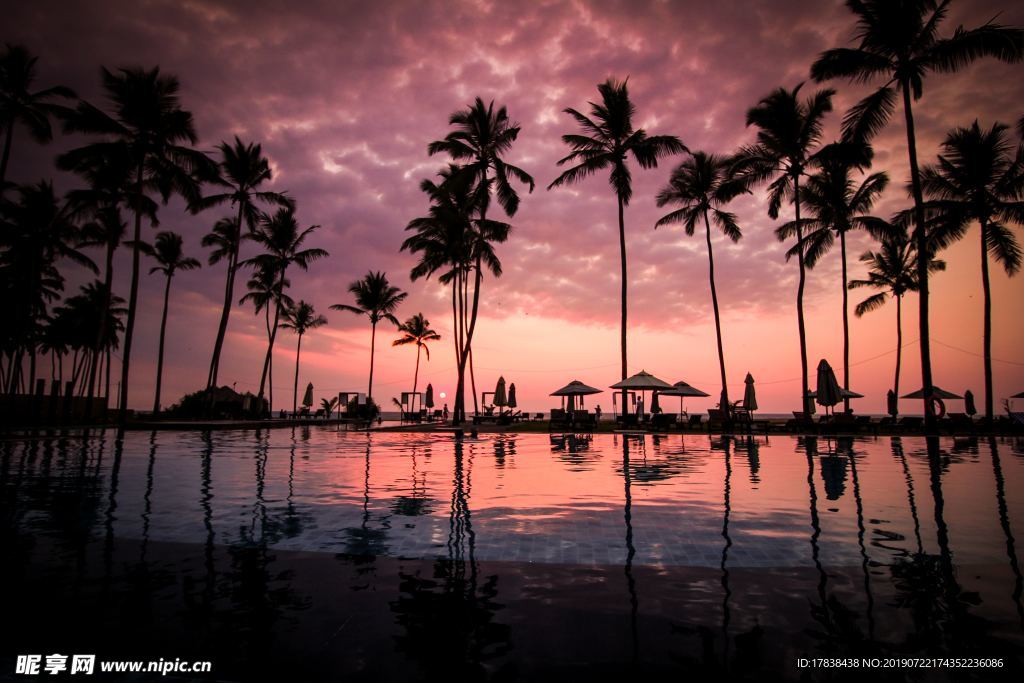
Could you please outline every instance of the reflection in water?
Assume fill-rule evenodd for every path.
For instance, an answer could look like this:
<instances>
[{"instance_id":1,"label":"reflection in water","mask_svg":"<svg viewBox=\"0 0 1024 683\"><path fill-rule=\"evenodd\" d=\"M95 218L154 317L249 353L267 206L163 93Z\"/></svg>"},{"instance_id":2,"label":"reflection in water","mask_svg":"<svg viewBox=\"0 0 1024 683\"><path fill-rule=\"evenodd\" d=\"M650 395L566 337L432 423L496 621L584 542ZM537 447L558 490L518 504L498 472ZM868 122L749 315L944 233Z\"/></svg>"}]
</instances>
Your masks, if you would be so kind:
<instances>
[{"instance_id":1,"label":"reflection in water","mask_svg":"<svg viewBox=\"0 0 1024 683\"><path fill-rule=\"evenodd\" d=\"M723 500L723 518L722 535L725 541L723 547L720 567L722 574L721 581L723 589L722 618L723 653L723 669L727 674L729 670L730 648L729 628L730 620L729 601L732 595L729 582L729 571L727 566L728 552L732 545L732 540L729 534L729 520L731 508L731 483L732 469L729 442L727 439L724 444L724 451L725 470Z\"/></svg>"},{"instance_id":2,"label":"reflection in water","mask_svg":"<svg viewBox=\"0 0 1024 683\"><path fill-rule=\"evenodd\" d=\"M636 582L633 573L633 563L636 553L636 549L633 542L632 507L632 494L631 490L632 480L630 457L630 441L636 441L639 445L639 450L646 456L645 440L643 436L634 439L626 435L622 435L622 469L624 492L624 512L626 555L624 569L629 596L630 610L630 624L632 657L631 661L636 662L639 658L639 637L637 625L637 618L639 603Z\"/></svg>"},{"instance_id":3,"label":"reflection in water","mask_svg":"<svg viewBox=\"0 0 1024 683\"><path fill-rule=\"evenodd\" d=\"M386 518L381 521L381 528L374 528L370 526L371 515L369 506L370 501L371 443L368 434L364 457L362 511L361 524L357 527L348 527L343 530L346 537L345 546L345 553L359 557L362 561L371 561L378 555L386 554L387 529L391 526Z\"/></svg>"},{"instance_id":4,"label":"reflection in water","mask_svg":"<svg viewBox=\"0 0 1024 683\"><path fill-rule=\"evenodd\" d=\"M1015 579L1012 599L1016 608L1022 629L1024 629L1024 605L1022 605L1022 592L1024 592L1024 579L1019 564L1013 535L1009 518L1005 493L1005 480L1003 475L997 442L995 438L989 437L989 446L996 485L997 504L999 513L999 519L1006 541L1006 550L1010 566Z\"/></svg>"},{"instance_id":5,"label":"reflection in water","mask_svg":"<svg viewBox=\"0 0 1024 683\"><path fill-rule=\"evenodd\" d=\"M864 521L864 508L857 468L857 454L854 449L852 437L839 437L836 448L841 450L849 460L853 485L857 519L858 543L862 560L862 569L864 590L867 602L866 611L868 630L868 639L873 642L875 637L874 602L870 577L870 560L865 543L866 529Z\"/></svg>"}]
</instances>

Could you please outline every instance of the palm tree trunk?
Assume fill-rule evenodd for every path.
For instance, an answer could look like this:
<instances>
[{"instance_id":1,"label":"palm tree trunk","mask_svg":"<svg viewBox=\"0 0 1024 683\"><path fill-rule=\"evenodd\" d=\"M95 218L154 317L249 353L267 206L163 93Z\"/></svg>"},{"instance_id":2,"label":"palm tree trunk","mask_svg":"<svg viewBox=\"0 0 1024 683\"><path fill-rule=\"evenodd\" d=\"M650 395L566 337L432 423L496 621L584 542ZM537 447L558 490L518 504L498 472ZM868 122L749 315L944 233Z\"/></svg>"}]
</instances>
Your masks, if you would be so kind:
<instances>
[{"instance_id":1,"label":"palm tree trunk","mask_svg":"<svg viewBox=\"0 0 1024 683\"><path fill-rule=\"evenodd\" d=\"M472 355L472 341L477 320L480 290L482 279L482 266L481 259L478 255L476 263L472 304L462 357L460 361L463 377L465 372L465 368ZM473 392L474 413L479 413L475 384L475 379L472 375L471 367L471 385ZM465 285L466 308L469 308L468 299L468 278Z\"/></svg>"},{"instance_id":2,"label":"palm tree trunk","mask_svg":"<svg viewBox=\"0 0 1024 683\"><path fill-rule=\"evenodd\" d=\"M130 362L138 295L140 256L141 226L142 215L140 206L141 202L143 173L143 160L139 159L136 176L135 189L134 224L132 258L132 270L129 301L124 336L118 422L123 425L126 419L129 388Z\"/></svg>"},{"instance_id":3,"label":"palm tree trunk","mask_svg":"<svg viewBox=\"0 0 1024 683\"><path fill-rule=\"evenodd\" d=\"M456 356L456 370L458 367L459 360L461 357L461 340L459 332L457 304L458 280L458 273L451 284L452 288L453 335L453 339Z\"/></svg>"},{"instance_id":4,"label":"palm tree trunk","mask_svg":"<svg viewBox=\"0 0 1024 683\"><path fill-rule=\"evenodd\" d=\"M14 123L12 118L5 127L5 138L3 151L0 160L0 193L2 191L6 177L6 170L8 165L10 150L12 142Z\"/></svg>"},{"instance_id":5,"label":"palm tree trunk","mask_svg":"<svg viewBox=\"0 0 1024 683\"><path fill-rule=\"evenodd\" d=\"M930 349L929 310L929 291L928 284L930 252L926 230L923 205L924 201L917 158L916 141L909 84L905 80L900 83L902 89L910 169L916 231L914 237L917 249L917 268L919 284L919 342L921 359L925 422L927 431L933 431L935 426L935 416L931 408L931 398L933 391Z\"/></svg>"},{"instance_id":6,"label":"palm tree trunk","mask_svg":"<svg viewBox=\"0 0 1024 683\"><path fill-rule=\"evenodd\" d=\"M374 366L375 346L375 340L376 322L371 322L371 352L369 376L368 389L367 395L368 399L372 399L372 390Z\"/></svg>"},{"instance_id":7,"label":"palm tree trunk","mask_svg":"<svg viewBox=\"0 0 1024 683\"><path fill-rule=\"evenodd\" d=\"M160 412L160 401L164 353L166 324L168 315L169 297L172 275L168 274L165 289L163 309L161 321L158 349L158 360L153 414L156 415Z\"/></svg>"},{"instance_id":8,"label":"palm tree trunk","mask_svg":"<svg viewBox=\"0 0 1024 683\"><path fill-rule=\"evenodd\" d=\"M475 381L475 376L473 364L473 354L471 346L468 352L468 360L470 377L471 389L473 394L474 410L474 414L479 414L478 396Z\"/></svg>"},{"instance_id":9,"label":"palm tree trunk","mask_svg":"<svg viewBox=\"0 0 1024 683\"><path fill-rule=\"evenodd\" d=\"M897 325L897 340L896 361L894 383L894 393L897 400L896 404L898 409L899 389L901 364L902 346L902 315L901 311L902 303L902 295L896 295Z\"/></svg>"},{"instance_id":10,"label":"palm tree trunk","mask_svg":"<svg viewBox=\"0 0 1024 683\"><path fill-rule=\"evenodd\" d=\"M843 373L844 381L843 388L849 392L849 331L848 308L847 265L845 231L840 231L841 264L842 276L842 300L843 312L842 316L843 326ZM844 411L849 413L850 407L850 401L849 397L844 397Z\"/></svg>"},{"instance_id":11,"label":"palm tree trunk","mask_svg":"<svg viewBox=\"0 0 1024 683\"><path fill-rule=\"evenodd\" d=\"M420 361L421 350L422 348L420 344L417 344L417 353L415 369L414 376L413 397L415 397L418 385L418 372Z\"/></svg>"},{"instance_id":12,"label":"palm tree trunk","mask_svg":"<svg viewBox=\"0 0 1024 683\"><path fill-rule=\"evenodd\" d=\"M233 300L234 283L241 238L243 211L244 207L243 203L239 201L239 209L236 227L237 233L234 237L232 248L228 261L228 269L225 288L225 298L211 362L207 388L215 388L219 371L219 363Z\"/></svg>"},{"instance_id":13,"label":"palm tree trunk","mask_svg":"<svg viewBox=\"0 0 1024 683\"><path fill-rule=\"evenodd\" d=\"M797 301L798 326L801 362L801 399L800 404L804 413L809 415L808 404L809 385L806 341L806 334L803 303L806 277L806 270L804 260L804 251L803 234L800 213L799 175L793 175L795 216L798 244L798 253L799 277Z\"/></svg>"},{"instance_id":14,"label":"palm tree trunk","mask_svg":"<svg viewBox=\"0 0 1024 683\"><path fill-rule=\"evenodd\" d=\"M95 352L99 354L105 340L106 334L107 319L109 315L112 295L112 277L113 261L115 246L109 242L106 246L106 257L103 290L103 303L101 309L101 316L98 327L95 346ZM90 369L89 384L89 399L93 398L97 371L95 365ZM87 417L91 407L91 400L87 405Z\"/></svg>"},{"instance_id":15,"label":"palm tree trunk","mask_svg":"<svg viewBox=\"0 0 1024 683\"><path fill-rule=\"evenodd\" d=\"M709 277L716 331L717 347L719 359L722 387L721 399L724 406L729 404L727 389L727 378L722 337L718 302L714 274L714 266L711 233L707 212L704 212L704 220L706 228L706 237L709 260Z\"/></svg>"},{"instance_id":16,"label":"palm tree trunk","mask_svg":"<svg viewBox=\"0 0 1024 683\"><path fill-rule=\"evenodd\" d=\"M985 391L985 411L986 419L990 421L993 419L993 385L991 347L992 334L991 311L991 295L987 249L988 235L988 221L981 220L981 250L982 254L981 267L984 300L983 305L984 330L983 335L983 356Z\"/></svg>"},{"instance_id":17,"label":"palm tree trunk","mask_svg":"<svg viewBox=\"0 0 1024 683\"><path fill-rule=\"evenodd\" d=\"M271 371L271 367L272 351L276 337L276 333L278 326L281 307L279 299L275 299L275 313L272 327L270 331L270 336L267 354L265 359L258 397L258 405L262 403L262 399L264 398L268 375ZM282 267L279 283L279 291L283 292L285 276L285 269ZM268 403L268 410L272 410L272 404Z\"/></svg>"},{"instance_id":18,"label":"palm tree trunk","mask_svg":"<svg viewBox=\"0 0 1024 683\"><path fill-rule=\"evenodd\" d=\"M624 207L623 200L620 194L616 193L617 199L621 269L621 320L620 339L621 361L621 379L625 380L628 372L627 359L627 263L624 218ZM622 389L622 414L626 416L628 412L627 397L627 389Z\"/></svg>"},{"instance_id":19,"label":"palm tree trunk","mask_svg":"<svg viewBox=\"0 0 1024 683\"><path fill-rule=\"evenodd\" d=\"M293 417L297 412L297 391L299 375L299 365L301 346L302 333L300 332L298 336L296 355L295 375L293 389Z\"/></svg>"}]
</instances>

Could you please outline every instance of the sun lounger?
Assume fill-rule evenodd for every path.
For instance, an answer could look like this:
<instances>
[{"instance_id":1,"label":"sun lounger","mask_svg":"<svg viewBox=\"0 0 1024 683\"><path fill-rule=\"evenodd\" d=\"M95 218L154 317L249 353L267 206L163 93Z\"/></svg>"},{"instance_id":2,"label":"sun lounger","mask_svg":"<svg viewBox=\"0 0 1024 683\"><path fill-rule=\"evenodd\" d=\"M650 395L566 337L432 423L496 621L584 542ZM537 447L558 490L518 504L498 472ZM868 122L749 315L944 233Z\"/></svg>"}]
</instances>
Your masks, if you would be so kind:
<instances>
[{"instance_id":1,"label":"sun lounger","mask_svg":"<svg viewBox=\"0 0 1024 683\"><path fill-rule=\"evenodd\" d=\"M673 413L659 413L652 416L650 423L651 429L655 431L667 431L676 424L677 415Z\"/></svg>"},{"instance_id":2,"label":"sun lounger","mask_svg":"<svg viewBox=\"0 0 1024 683\"><path fill-rule=\"evenodd\" d=\"M695 414L693 415L689 415L689 418L686 424L686 428L690 430L696 430L698 431L703 430L703 415L699 414Z\"/></svg>"},{"instance_id":3,"label":"sun lounger","mask_svg":"<svg viewBox=\"0 0 1024 683\"><path fill-rule=\"evenodd\" d=\"M793 419L787 421L786 426L787 431L803 433L817 433L817 426L811 417L807 413L798 411L792 411Z\"/></svg>"}]
</instances>

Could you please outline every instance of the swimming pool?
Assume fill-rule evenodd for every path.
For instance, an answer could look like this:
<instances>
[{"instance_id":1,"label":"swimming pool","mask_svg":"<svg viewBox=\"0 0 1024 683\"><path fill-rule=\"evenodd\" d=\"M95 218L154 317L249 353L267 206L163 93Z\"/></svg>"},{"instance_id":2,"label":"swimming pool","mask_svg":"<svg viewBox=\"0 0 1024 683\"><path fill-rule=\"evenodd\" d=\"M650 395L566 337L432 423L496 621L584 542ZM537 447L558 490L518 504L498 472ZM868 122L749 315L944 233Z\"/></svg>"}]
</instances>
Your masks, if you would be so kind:
<instances>
[{"instance_id":1,"label":"swimming pool","mask_svg":"<svg viewBox=\"0 0 1024 683\"><path fill-rule=\"evenodd\" d=\"M506 680L649 675L820 678L833 672L799 669L799 659L1000 658L1001 669L970 669L969 677L1019 676L1024 643L1021 572L1014 533L1024 524L1024 443L1019 439L844 438L495 434L457 441L452 435L340 432L331 428L301 427L255 431L127 432L120 441L112 431L8 437L0 443L3 525L4 674L19 653L70 651L124 659L188 658L213 661L213 678L409 680L445 677ZM932 669L930 677L966 673Z\"/></svg>"}]
</instances>

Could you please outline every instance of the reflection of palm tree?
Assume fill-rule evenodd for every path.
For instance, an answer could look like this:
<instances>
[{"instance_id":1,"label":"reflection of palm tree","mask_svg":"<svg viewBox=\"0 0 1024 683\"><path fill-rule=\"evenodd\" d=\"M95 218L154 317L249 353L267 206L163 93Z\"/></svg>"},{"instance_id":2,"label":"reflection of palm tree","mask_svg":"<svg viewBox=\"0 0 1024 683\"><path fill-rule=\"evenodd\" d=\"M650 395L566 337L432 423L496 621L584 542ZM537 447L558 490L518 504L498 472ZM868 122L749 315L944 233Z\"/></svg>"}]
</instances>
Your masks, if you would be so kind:
<instances>
[{"instance_id":1,"label":"reflection of palm tree","mask_svg":"<svg viewBox=\"0 0 1024 683\"><path fill-rule=\"evenodd\" d=\"M233 300L235 274L237 270L243 220L250 232L254 232L261 214L256 202L281 207L291 206L291 202L283 193L256 190L260 185L271 180L272 174L268 159L262 155L261 145L256 143L245 144L236 135L233 145L223 141L218 148L221 152L220 171L214 182L227 191L203 197L198 204L202 209L229 203L238 205L238 213L234 219L224 218L218 221L213 233L204 237L204 247L219 243L222 256L227 258L227 276L224 302L211 362L207 388L216 386L220 358ZM211 254L211 264L216 260Z\"/></svg>"},{"instance_id":2,"label":"reflection of palm tree","mask_svg":"<svg viewBox=\"0 0 1024 683\"><path fill-rule=\"evenodd\" d=\"M66 108L51 101L56 98L75 98L75 93L67 87L56 86L36 91L31 90L35 77L35 69L38 58L32 56L24 46L7 44L6 49L0 56L0 129L4 136L3 150L0 156L0 196L3 192L15 125L20 124L26 127L36 142L45 143L52 139L51 116L64 115Z\"/></svg>"},{"instance_id":3,"label":"reflection of palm tree","mask_svg":"<svg viewBox=\"0 0 1024 683\"><path fill-rule=\"evenodd\" d=\"M996 437L989 437L989 447L995 481L1000 524L1006 540L1006 548L1010 566L1015 578L1014 589L1012 596L1022 628L1024 625L1024 605L1022 605L1022 593L1024 593L1024 578L1017 557L1015 542L1010 523L1005 493L1005 481L1002 470Z\"/></svg>"},{"instance_id":4,"label":"reflection of palm tree","mask_svg":"<svg viewBox=\"0 0 1024 683\"><path fill-rule=\"evenodd\" d=\"M720 566L722 574L721 582L723 589L723 620L722 624L723 642L723 669L727 673L729 669L729 659L730 639L729 635L730 615L729 600L732 594L729 582L730 577L727 565L729 548L733 545L729 532L729 523L731 508L731 481L732 471L730 445L729 440L723 440L724 463L725 467L723 502L723 520L722 535L725 541L723 547Z\"/></svg>"},{"instance_id":5,"label":"reflection of palm tree","mask_svg":"<svg viewBox=\"0 0 1024 683\"><path fill-rule=\"evenodd\" d=\"M749 193L746 179L735 174L733 160L698 150L672 172L668 185L660 191L656 201L660 208L668 204L679 204L683 206L660 218L654 227L682 221L687 236L693 236L698 219L704 222L709 264L709 278L715 324L722 388L720 405L724 411L729 405L724 354L717 294L714 275L714 264L709 213L713 215L715 223L732 242L738 242L742 235L734 214L722 210L726 204L742 194Z\"/></svg>"},{"instance_id":6,"label":"reflection of palm tree","mask_svg":"<svg viewBox=\"0 0 1024 683\"><path fill-rule=\"evenodd\" d=\"M633 541L632 506L629 441L624 435L622 439L623 461L624 506L625 540L627 553L624 567L630 603L630 619L632 654L632 661L639 661L639 637L637 624L638 606L638 597L635 579L633 575L632 566L636 551Z\"/></svg>"},{"instance_id":7,"label":"reflection of palm tree","mask_svg":"<svg viewBox=\"0 0 1024 683\"><path fill-rule=\"evenodd\" d=\"M429 322L422 313L417 313L398 326L398 330L403 336L393 341L391 345L396 346L415 344L417 351L416 363L414 375L414 382L412 393L416 395L418 382L418 372L420 361L420 351L425 352L428 362L430 358L429 349L426 342L440 340L441 336L431 328Z\"/></svg>"},{"instance_id":8,"label":"reflection of palm tree","mask_svg":"<svg viewBox=\"0 0 1024 683\"><path fill-rule=\"evenodd\" d=\"M860 261L868 265L869 270L867 279L853 279L848 284L849 289L868 287L881 290L865 299L856 306L855 313L858 317L883 305L889 296L896 300L897 312L896 316L897 340L895 373L893 393L899 397L899 387L902 346L902 297L908 292L918 291L918 284L915 248L903 231L894 230L882 242L880 251L868 251L861 255ZM945 263L940 260L932 259L930 271L945 270Z\"/></svg>"},{"instance_id":9,"label":"reflection of palm tree","mask_svg":"<svg viewBox=\"0 0 1024 683\"><path fill-rule=\"evenodd\" d=\"M293 391L293 413L297 413L297 391L299 375L299 365L302 337L307 331L321 327L327 324L327 319L322 315L317 314L312 305L300 299L295 305L285 308L284 315L285 319L280 327L291 330L297 335L296 364ZM326 411L328 418L331 411Z\"/></svg>"},{"instance_id":10,"label":"reflection of palm tree","mask_svg":"<svg viewBox=\"0 0 1024 683\"><path fill-rule=\"evenodd\" d=\"M346 311L367 316L371 324L371 353L367 397L372 398L376 326L382 320L386 320L398 327L399 323L394 313L408 295L397 287L392 286L383 272L370 271L361 279L351 283L348 290L355 298L356 305L342 304L334 304L329 307L334 310Z\"/></svg>"},{"instance_id":11,"label":"reflection of palm tree","mask_svg":"<svg viewBox=\"0 0 1024 683\"><path fill-rule=\"evenodd\" d=\"M165 231L158 233L153 247L146 245L144 251L156 260L157 265L150 269L150 273L161 272L166 278L163 306L159 338L157 371L153 414L159 413L166 326L169 302L169 294L172 279L177 272L196 269L200 267L199 261L195 259L184 255L182 237L177 233Z\"/></svg>"},{"instance_id":12,"label":"reflection of palm tree","mask_svg":"<svg viewBox=\"0 0 1024 683\"><path fill-rule=\"evenodd\" d=\"M157 431L153 430L150 435L150 445L148 459L146 478L146 486L144 496L144 509L141 516L143 524L142 527L142 541L140 545L140 563L145 565L146 553L148 547L150 522L152 511L152 496L154 485L154 474L157 446Z\"/></svg>"},{"instance_id":13,"label":"reflection of palm tree","mask_svg":"<svg viewBox=\"0 0 1024 683\"><path fill-rule=\"evenodd\" d=\"M832 108L831 100L834 90L821 90L802 102L799 97L800 84L790 91L779 87L747 112L747 125L754 125L759 128L755 145L741 149L737 156L739 167L755 179L765 181L775 176L769 187L769 217L776 219L783 201L789 198L793 203L795 215L796 252L799 271L797 298L798 327L801 358L801 409L807 411L807 396L809 389L803 301L806 275L805 268L803 223L801 219L801 180L812 161L812 148L817 145L821 137L824 117Z\"/></svg>"},{"instance_id":14,"label":"reflection of palm tree","mask_svg":"<svg viewBox=\"0 0 1024 683\"><path fill-rule=\"evenodd\" d=\"M865 593L867 601L866 611L868 627L868 636L870 640L874 641L874 601L870 579L870 560L865 543L866 527L864 521L864 510L859 481L856 458L857 454L854 450L852 437L846 443L841 437L838 443L842 444L850 464L856 510L858 533L858 542L862 559L862 567Z\"/></svg>"},{"instance_id":15,"label":"reflection of palm tree","mask_svg":"<svg viewBox=\"0 0 1024 683\"><path fill-rule=\"evenodd\" d=\"M924 192L930 199L926 204L927 209L938 212L937 220L945 240L957 239L962 236L971 223L977 221L980 227L983 300L983 351L985 390L985 416L990 421L993 417L994 399L993 395L991 345L992 337L991 302L992 297L989 276L989 257L1001 263L1007 275L1012 276L1020 269L1022 258L1020 248L1009 226L1024 217L1024 206L1019 199L1024 193L1024 157L1019 146L1016 150L1007 135L1008 127L1000 122L983 132L976 119L971 128L957 128L949 132L942 145L937 165L922 168L921 181Z\"/></svg>"},{"instance_id":16,"label":"reflection of palm tree","mask_svg":"<svg viewBox=\"0 0 1024 683\"><path fill-rule=\"evenodd\" d=\"M906 457L900 437L891 437L891 448L894 455L900 460L906 484L907 484L908 502L913 524L917 550L917 554L923 554L923 548L920 525L916 504L913 478L908 466Z\"/></svg>"},{"instance_id":17,"label":"reflection of palm tree","mask_svg":"<svg viewBox=\"0 0 1024 683\"><path fill-rule=\"evenodd\" d=\"M855 229L864 229L878 240L885 237L894 229L886 221L867 214L888 184L889 178L885 172L875 172L856 183L853 176L867 170L873 151L866 145L832 143L822 148L815 156L819 170L809 177L799 198L812 217L804 220L802 227L810 230L804 236L804 257L808 268L813 268L821 257L833 246L836 235L839 239L842 287L843 352L843 388L849 391L849 330L847 294L847 261L846 238L848 232ZM796 223L788 223L776 230L780 238L796 233ZM849 410L849 397L844 397L844 410Z\"/></svg>"},{"instance_id":18,"label":"reflection of palm tree","mask_svg":"<svg viewBox=\"0 0 1024 683\"><path fill-rule=\"evenodd\" d=\"M609 79L597 87L602 99L600 103L591 102L591 117L587 116L572 108L563 110L576 121L583 133L562 135L563 142L571 148L570 154L558 161L558 165L575 164L556 178L547 189L577 183L598 171L610 170L609 180L617 198L621 275L621 379L627 378L627 270L624 210L632 196L632 177L626 162L629 155L644 169L657 168L659 158L688 150L677 137L666 135L648 136L645 130L633 128L634 106L629 97L626 83ZM626 389L623 393L623 409L626 410Z\"/></svg>"},{"instance_id":19,"label":"reflection of palm tree","mask_svg":"<svg viewBox=\"0 0 1024 683\"><path fill-rule=\"evenodd\" d=\"M857 82L868 82L880 77L887 79L882 86L853 107L843 120L843 132L846 139L866 142L883 128L895 110L897 89L902 95L914 206L920 310L920 341L925 415L929 428L934 418L929 401L933 389L930 352L928 271L930 258L921 180L918 165L912 101L922 97L924 77L932 72L956 72L979 57L992 56L1007 62L1018 62L1024 54L1024 34L1018 29L1003 27L991 22L974 29L959 27L951 38L939 38L936 31L948 12L949 0L860 0L846 3L856 17L859 45L854 48L835 48L822 53L811 67L812 77L818 81L841 78Z\"/></svg>"},{"instance_id":20,"label":"reflection of palm tree","mask_svg":"<svg viewBox=\"0 0 1024 683\"><path fill-rule=\"evenodd\" d=\"M181 194L191 205L199 198L197 176L210 177L213 173L213 164L204 154L185 146L197 142L192 115L180 107L178 79L172 76L161 76L158 67L148 71L140 69L122 69L115 73L102 69L103 86L115 109L112 116L82 101L66 125L67 131L102 136L102 140L65 153L58 160L59 167L68 170L95 167L98 159L109 158L111 149L123 148L126 159L131 159L131 188L127 201L134 214L132 272L122 360L120 419L125 419L128 402L131 354L138 295L143 197L158 190L165 201L173 194Z\"/></svg>"}]
</instances>

